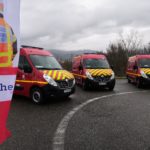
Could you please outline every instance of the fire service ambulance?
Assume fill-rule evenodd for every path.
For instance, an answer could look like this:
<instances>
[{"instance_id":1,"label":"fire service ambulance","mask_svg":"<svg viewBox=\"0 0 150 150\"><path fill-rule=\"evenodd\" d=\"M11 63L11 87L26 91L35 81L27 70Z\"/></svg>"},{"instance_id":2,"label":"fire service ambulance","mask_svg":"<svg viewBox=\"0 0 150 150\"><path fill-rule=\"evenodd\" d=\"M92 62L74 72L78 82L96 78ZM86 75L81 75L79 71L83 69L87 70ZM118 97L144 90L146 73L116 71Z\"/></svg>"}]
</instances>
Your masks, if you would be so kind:
<instances>
[{"instance_id":1,"label":"fire service ambulance","mask_svg":"<svg viewBox=\"0 0 150 150\"><path fill-rule=\"evenodd\" d=\"M110 67L106 58L104 55L96 54L83 54L79 56L77 56L73 58L72 71L75 77L76 81L76 83L81 85L84 88L82 89L87 89L90 87L107 87L109 90L113 90L115 85L115 77L114 73Z\"/></svg>"},{"instance_id":2,"label":"fire service ambulance","mask_svg":"<svg viewBox=\"0 0 150 150\"><path fill-rule=\"evenodd\" d=\"M126 73L129 84L131 82L136 83L137 87L139 88L143 86L145 84L149 84L150 86L150 55L135 55L137 56L130 57L128 60L128 64Z\"/></svg>"},{"instance_id":3,"label":"fire service ambulance","mask_svg":"<svg viewBox=\"0 0 150 150\"><path fill-rule=\"evenodd\" d=\"M63 69L54 57L49 51L44 50L40 48L24 46L23 45L20 51L20 57L16 81L14 94L17 95L22 95L28 97L30 97L33 101L34 102L38 104L43 103L48 97L53 96L66 97L66 98L75 92L75 80L73 75L67 71Z\"/></svg>"}]
</instances>

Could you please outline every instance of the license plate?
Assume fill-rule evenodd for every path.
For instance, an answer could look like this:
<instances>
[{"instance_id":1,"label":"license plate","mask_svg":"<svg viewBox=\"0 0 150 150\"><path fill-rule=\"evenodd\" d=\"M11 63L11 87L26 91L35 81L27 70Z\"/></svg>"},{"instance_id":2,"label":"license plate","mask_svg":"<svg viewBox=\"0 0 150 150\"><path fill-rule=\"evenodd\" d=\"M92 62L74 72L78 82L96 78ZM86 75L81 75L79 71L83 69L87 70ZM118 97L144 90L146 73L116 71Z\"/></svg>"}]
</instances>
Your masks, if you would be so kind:
<instances>
[{"instance_id":1,"label":"license plate","mask_svg":"<svg viewBox=\"0 0 150 150\"><path fill-rule=\"evenodd\" d=\"M103 82L99 82L99 85L105 85L107 84Z\"/></svg>"},{"instance_id":2,"label":"license plate","mask_svg":"<svg viewBox=\"0 0 150 150\"><path fill-rule=\"evenodd\" d=\"M71 89L68 89L64 90L64 93L67 93L71 92Z\"/></svg>"}]
</instances>

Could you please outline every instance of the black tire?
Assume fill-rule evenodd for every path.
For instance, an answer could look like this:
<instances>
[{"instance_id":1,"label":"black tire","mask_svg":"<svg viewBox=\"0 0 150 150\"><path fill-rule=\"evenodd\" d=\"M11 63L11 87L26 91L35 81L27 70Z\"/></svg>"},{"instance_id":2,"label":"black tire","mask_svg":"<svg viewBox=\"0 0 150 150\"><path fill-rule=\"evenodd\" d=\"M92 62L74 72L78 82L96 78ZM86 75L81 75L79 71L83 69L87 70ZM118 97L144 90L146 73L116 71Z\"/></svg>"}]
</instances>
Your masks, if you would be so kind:
<instances>
[{"instance_id":1,"label":"black tire","mask_svg":"<svg viewBox=\"0 0 150 150\"><path fill-rule=\"evenodd\" d=\"M70 94L62 96L62 99L65 100L69 100L69 98Z\"/></svg>"},{"instance_id":2,"label":"black tire","mask_svg":"<svg viewBox=\"0 0 150 150\"><path fill-rule=\"evenodd\" d=\"M84 90L88 90L89 88L88 84L84 81L82 81L82 89Z\"/></svg>"},{"instance_id":3,"label":"black tire","mask_svg":"<svg viewBox=\"0 0 150 150\"><path fill-rule=\"evenodd\" d=\"M31 91L31 95L30 96L32 100L35 104L41 104L45 102L43 93L41 89L39 88L33 88Z\"/></svg>"},{"instance_id":4,"label":"black tire","mask_svg":"<svg viewBox=\"0 0 150 150\"><path fill-rule=\"evenodd\" d=\"M115 83L112 83L114 84L110 84L108 87L108 90L110 91L114 91L113 90L115 86Z\"/></svg>"},{"instance_id":5,"label":"black tire","mask_svg":"<svg viewBox=\"0 0 150 150\"><path fill-rule=\"evenodd\" d=\"M140 79L138 79L137 78L136 83L137 88L142 88L143 86L143 85Z\"/></svg>"},{"instance_id":6,"label":"black tire","mask_svg":"<svg viewBox=\"0 0 150 150\"><path fill-rule=\"evenodd\" d=\"M128 83L131 83L131 81L128 77Z\"/></svg>"}]
</instances>

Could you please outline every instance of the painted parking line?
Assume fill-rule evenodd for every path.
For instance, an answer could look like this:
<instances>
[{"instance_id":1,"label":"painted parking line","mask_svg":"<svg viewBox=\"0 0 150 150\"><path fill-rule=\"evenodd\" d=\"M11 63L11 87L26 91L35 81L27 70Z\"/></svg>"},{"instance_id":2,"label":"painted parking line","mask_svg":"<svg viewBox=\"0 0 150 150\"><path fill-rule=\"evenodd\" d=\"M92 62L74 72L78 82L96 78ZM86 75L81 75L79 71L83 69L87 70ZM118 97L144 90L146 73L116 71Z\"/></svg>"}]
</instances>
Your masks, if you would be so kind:
<instances>
[{"instance_id":1,"label":"painted parking line","mask_svg":"<svg viewBox=\"0 0 150 150\"><path fill-rule=\"evenodd\" d=\"M108 95L103 96L90 99L74 108L64 116L65 117L61 120L60 124L59 124L54 136L53 141L53 150L64 150L64 145L65 143L64 138L65 140L65 135L69 122L73 117L75 114L76 113L80 110L85 106L93 102L107 98L115 96L119 96L129 94L131 94L143 92L147 92L149 90L144 90L142 91L125 92L119 93Z\"/></svg>"}]
</instances>

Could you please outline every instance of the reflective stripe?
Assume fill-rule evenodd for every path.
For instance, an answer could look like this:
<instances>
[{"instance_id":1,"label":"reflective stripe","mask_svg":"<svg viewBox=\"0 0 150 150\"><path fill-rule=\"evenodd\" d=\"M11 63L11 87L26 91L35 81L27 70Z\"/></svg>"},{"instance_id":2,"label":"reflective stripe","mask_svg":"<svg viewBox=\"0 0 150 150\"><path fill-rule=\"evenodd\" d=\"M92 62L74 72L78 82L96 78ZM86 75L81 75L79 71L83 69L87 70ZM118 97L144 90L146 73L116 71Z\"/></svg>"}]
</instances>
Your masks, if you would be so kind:
<instances>
[{"instance_id":1,"label":"reflective stripe","mask_svg":"<svg viewBox=\"0 0 150 150\"><path fill-rule=\"evenodd\" d=\"M73 73L74 76L78 76L86 79L87 77L86 76Z\"/></svg>"},{"instance_id":2,"label":"reflective stripe","mask_svg":"<svg viewBox=\"0 0 150 150\"><path fill-rule=\"evenodd\" d=\"M139 74L127 72L127 74L128 74L140 77L142 75Z\"/></svg>"},{"instance_id":3,"label":"reflective stripe","mask_svg":"<svg viewBox=\"0 0 150 150\"><path fill-rule=\"evenodd\" d=\"M25 80L16 80L16 82L29 83L33 83L44 84L48 84L48 82L35 81Z\"/></svg>"},{"instance_id":4,"label":"reflective stripe","mask_svg":"<svg viewBox=\"0 0 150 150\"><path fill-rule=\"evenodd\" d=\"M44 69L43 73L46 74L55 80L63 80L67 78L68 79L74 79L74 76L70 73L64 70L53 70L45 71Z\"/></svg>"}]
</instances>

